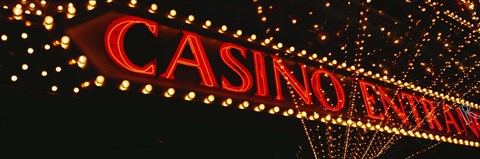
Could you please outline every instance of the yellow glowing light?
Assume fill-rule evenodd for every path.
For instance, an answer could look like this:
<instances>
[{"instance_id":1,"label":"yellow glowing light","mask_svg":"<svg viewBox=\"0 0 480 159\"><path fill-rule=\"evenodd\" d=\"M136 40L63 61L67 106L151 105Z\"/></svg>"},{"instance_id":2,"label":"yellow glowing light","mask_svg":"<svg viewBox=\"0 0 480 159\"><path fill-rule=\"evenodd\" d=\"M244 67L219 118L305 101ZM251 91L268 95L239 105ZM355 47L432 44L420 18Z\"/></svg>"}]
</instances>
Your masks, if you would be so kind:
<instances>
[{"instance_id":1,"label":"yellow glowing light","mask_svg":"<svg viewBox=\"0 0 480 159\"><path fill-rule=\"evenodd\" d=\"M129 6L133 8L133 6L134 8L137 3L137 0L130 0Z\"/></svg>"},{"instance_id":2,"label":"yellow glowing light","mask_svg":"<svg viewBox=\"0 0 480 159\"><path fill-rule=\"evenodd\" d=\"M151 4L149 11L151 13L155 13L158 8L158 5L156 4Z\"/></svg>"},{"instance_id":3,"label":"yellow glowing light","mask_svg":"<svg viewBox=\"0 0 480 159\"><path fill-rule=\"evenodd\" d=\"M215 99L215 96L214 95L210 95L204 99L204 103L208 104L212 103Z\"/></svg>"},{"instance_id":4,"label":"yellow glowing light","mask_svg":"<svg viewBox=\"0 0 480 159\"><path fill-rule=\"evenodd\" d=\"M71 2L70 4L69 2L67 10L67 14L66 15L68 19L72 18L74 17L76 12L76 9Z\"/></svg>"},{"instance_id":5,"label":"yellow glowing light","mask_svg":"<svg viewBox=\"0 0 480 159\"><path fill-rule=\"evenodd\" d=\"M241 31L243 30L237 30L235 34L232 36L237 37L241 36L243 32Z\"/></svg>"},{"instance_id":6,"label":"yellow glowing light","mask_svg":"<svg viewBox=\"0 0 480 159\"><path fill-rule=\"evenodd\" d=\"M123 91L127 90L130 85L130 82L127 80L123 80L120 86L119 85L119 89Z\"/></svg>"},{"instance_id":7,"label":"yellow glowing light","mask_svg":"<svg viewBox=\"0 0 480 159\"><path fill-rule=\"evenodd\" d=\"M19 79L18 78L16 75L12 75L11 77L11 81L14 82L15 82Z\"/></svg>"},{"instance_id":8,"label":"yellow glowing light","mask_svg":"<svg viewBox=\"0 0 480 159\"><path fill-rule=\"evenodd\" d=\"M49 50L51 47L49 44L45 44L44 47L45 50Z\"/></svg>"},{"instance_id":9,"label":"yellow glowing light","mask_svg":"<svg viewBox=\"0 0 480 159\"><path fill-rule=\"evenodd\" d=\"M47 30L51 30L53 27L54 18L51 16L46 16L44 19L43 25L44 25Z\"/></svg>"},{"instance_id":10,"label":"yellow glowing light","mask_svg":"<svg viewBox=\"0 0 480 159\"><path fill-rule=\"evenodd\" d=\"M23 64L22 66L22 70L27 70L28 69L28 65L27 64Z\"/></svg>"},{"instance_id":11,"label":"yellow glowing light","mask_svg":"<svg viewBox=\"0 0 480 159\"><path fill-rule=\"evenodd\" d=\"M212 22L210 20L206 20L203 26L201 27L205 28L209 28L211 26Z\"/></svg>"},{"instance_id":12,"label":"yellow glowing light","mask_svg":"<svg viewBox=\"0 0 480 159\"><path fill-rule=\"evenodd\" d=\"M56 72L61 72L61 70L62 70L60 66L57 66L55 69Z\"/></svg>"},{"instance_id":13,"label":"yellow glowing light","mask_svg":"<svg viewBox=\"0 0 480 159\"><path fill-rule=\"evenodd\" d=\"M77 64L80 68L84 68L86 65L87 61L87 57L83 55L82 55L80 56L79 56Z\"/></svg>"},{"instance_id":14,"label":"yellow glowing light","mask_svg":"<svg viewBox=\"0 0 480 159\"><path fill-rule=\"evenodd\" d=\"M294 113L294 110L292 109L288 109L287 112L290 116L291 115Z\"/></svg>"},{"instance_id":15,"label":"yellow glowing light","mask_svg":"<svg viewBox=\"0 0 480 159\"><path fill-rule=\"evenodd\" d=\"M97 75L95 82L94 82L96 86L100 86L99 87L103 85L105 80L104 76L100 75L98 77Z\"/></svg>"},{"instance_id":16,"label":"yellow glowing light","mask_svg":"<svg viewBox=\"0 0 480 159\"><path fill-rule=\"evenodd\" d=\"M170 10L170 11L167 17L171 19L173 19L176 15L177 14L176 10Z\"/></svg>"},{"instance_id":17,"label":"yellow glowing light","mask_svg":"<svg viewBox=\"0 0 480 159\"><path fill-rule=\"evenodd\" d=\"M34 51L33 48L28 48L27 51L28 54L33 54Z\"/></svg>"},{"instance_id":18,"label":"yellow glowing light","mask_svg":"<svg viewBox=\"0 0 480 159\"><path fill-rule=\"evenodd\" d=\"M93 10L95 8L96 4L96 0L90 0L88 1L87 10Z\"/></svg>"},{"instance_id":19,"label":"yellow glowing light","mask_svg":"<svg viewBox=\"0 0 480 159\"><path fill-rule=\"evenodd\" d=\"M172 97L175 93L175 89L174 88L171 88L167 89L167 90L164 94L165 97Z\"/></svg>"},{"instance_id":20,"label":"yellow glowing light","mask_svg":"<svg viewBox=\"0 0 480 159\"><path fill-rule=\"evenodd\" d=\"M69 45L70 42L70 38L67 36L62 36L61 41L60 39L61 43L61 46L62 48L67 49Z\"/></svg>"},{"instance_id":21,"label":"yellow glowing light","mask_svg":"<svg viewBox=\"0 0 480 159\"><path fill-rule=\"evenodd\" d=\"M244 101L242 104L242 106L246 108L249 107L249 102L248 101Z\"/></svg>"},{"instance_id":22,"label":"yellow glowing light","mask_svg":"<svg viewBox=\"0 0 480 159\"><path fill-rule=\"evenodd\" d=\"M58 87L57 89L57 85L56 87L55 85L51 87L51 90L55 92L56 90L57 92Z\"/></svg>"},{"instance_id":23,"label":"yellow glowing light","mask_svg":"<svg viewBox=\"0 0 480 159\"><path fill-rule=\"evenodd\" d=\"M142 93L145 94L151 94L149 93L153 90L153 86L150 84L149 84L145 85L146 86L142 89Z\"/></svg>"},{"instance_id":24,"label":"yellow glowing light","mask_svg":"<svg viewBox=\"0 0 480 159\"><path fill-rule=\"evenodd\" d=\"M47 71L43 71L42 70L41 75L45 77L46 75L47 77L48 73Z\"/></svg>"},{"instance_id":25,"label":"yellow glowing light","mask_svg":"<svg viewBox=\"0 0 480 159\"><path fill-rule=\"evenodd\" d=\"M1 35L1 40L4 41L8 40L8 36L6 35Z\"/></svg>"},{"instance_id":26,"label":"yellow glowing light","mask_svg":"<svg viewBox=\"0 0 480 159\"><path fill-rule=\"evenodd\" d=\"M19 4L17 4L16 7L13 8L14 19L15 18L17 20L21 20L22 18L21 14L23 13L22 6Z\"/></svg>"},{"instance_id":27,"label":"yellow glowing light","mask_svg":"<svg viewBox=\"0 0 480 159\"><path fill-rule=\"evenodd\" d=\"M193 15L189 15L186 21L186 23L191 24L191 22L193 22L195 18Z\"/></svg>"},{"instance_id":28,"label":"yellow glowing light","mask_svg":"<svg viewBox=\"0 0 480 159\"><path fill-rule=\"evenodd\" d=\"M248 39L248 41L252 42L253 41L257 39L255 38L257 38L255 34L252 34Z\"/></svg>"},{"instance_id":29,"label":"yellow glowing light","mask_svg":"<svg viewBox=\"0 0 480 159\"><path fill-rule=\"evenodd\" d=\"M26 33L22 33L21 35L22 39L24 39L28 38L28 34Z\"/></svg>"},{"instance_id":30,"label":"yellow glowing light","mask_svg":"<svg viewBox=\"0 0 480 159\"><path fill-rule=\"evenodd\" d=\"M86 81L80 85L82 86L80 87L85 88L90 86L90 82Z\"/></svg>"},{"instance_id":31,"label":"yellow glowing light","mask_svg":"<svg viewBox=\"0 0 480 159\"><path fill-rule=\"evenodd\" d=\"M233 101L232 100L231 98L229 98L225 99L222 103L222 106L227 106L231 105Z\"/></svg>"},{"instance_id":32,"label":"yellow glowing light","mask_svg":"<svg viewBox=\"0 0 480 159\"><path fill-rule=\"evenodd\" d=\"M227 31L228 27L226 25L222 25L221 28L220 32L222 32L222 33L226 31Z\"/></svg>"}]
</instances>

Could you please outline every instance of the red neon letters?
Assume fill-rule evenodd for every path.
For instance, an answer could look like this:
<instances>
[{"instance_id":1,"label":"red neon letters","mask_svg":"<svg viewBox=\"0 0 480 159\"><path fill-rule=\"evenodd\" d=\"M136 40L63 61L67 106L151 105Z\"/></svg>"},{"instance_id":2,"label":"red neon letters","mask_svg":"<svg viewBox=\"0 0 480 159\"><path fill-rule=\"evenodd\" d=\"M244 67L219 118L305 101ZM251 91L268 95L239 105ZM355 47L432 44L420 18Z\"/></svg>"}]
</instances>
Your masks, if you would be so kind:
<instances>
[{"instance_id":1,"label":"red neon letters","mask_svg":"<svg viewBox=\"0 0 480 159\"><path fill-rule=\"evenodd\" d=\"M285 83L291 86L290 95L300 97L305 105L322 107L331 112L341 113L348 100L341 81L333 73L321 68L308 67L301 63L289 63L274 55L268 55L262 52L226 42L212 44L206 43L208 51L214 50L210 46L215 46L217 56L206 51L202 43L201 36L191 32L180 30L181 36L175 51L171 51L172 57L167 63L156 58L144 66L137 66L129 59L124 49L124 40L126 32L134 25L140 24L147 26L152 34L159 38L159 24L149 20L131 16L126 16L115 20L108 26L105 35L105 48L110 58L120 67L130 72L143 75L154 76L159 74L160 78L175 80L175 75L178 65L186 66L197 71L201 80L200 85L224 91L249 94L262 100L274 100L274 102L281 102L287 100L283 97L290 94L285 92ZM393 91L372 83L362 80L357 80L360 88L367 117L376 120L392 119L391 114L395 114L405 124L415 123L416 129L421 128L427 124L431 130L445 131L451 134L452 126L456 129L456 133L468 135L468 130L480 139L480 122L474 118L466 119L460 110L455 109L457 113L452 113L446 105L420 96L400 91ZM333 90L321 86L327 77L334 89L334 93L327 94ZM299 67L298 75L304 81L299 81L292 71L293 67ZM215 71L231 70L234 74L219 74ZM335 95L334 101L330 101L328 95ZM271 96L269 92L277 90L275 96ZM184 52L191 52L192 57L187 56ZM161 67L167 66L165 70L156 70ZM213 70L209 60L214 61ZM317 110L316 107L308 107L308 109ZM206 55L215 56L212 60ZM240 78L231 78L232 75ZM220 79L221 85L216 82ZM221 65L221 68L214 69ZM273 75L273 77L266 76Z\"/></svg>"},{"instance_id":2,"label":"red neon letters","mask_svg":"<svg viewBox=\"0 0 480 159\"><path fill-rule=\"evenodd\" d=\"M156 66L156 60L150 62L146 65L142 67L137 66L130 61L126 55L124 48L124 39L126 32L129 28L135 24L145 24L156 37L158 34L158 23L144 19L132 16L127 16L118 19L112 22L107 29L105 37L105 47L109 55L114 62L120 66L132 72L149 75L151 76L155 76Z\"/></svg>"}]
</instances>

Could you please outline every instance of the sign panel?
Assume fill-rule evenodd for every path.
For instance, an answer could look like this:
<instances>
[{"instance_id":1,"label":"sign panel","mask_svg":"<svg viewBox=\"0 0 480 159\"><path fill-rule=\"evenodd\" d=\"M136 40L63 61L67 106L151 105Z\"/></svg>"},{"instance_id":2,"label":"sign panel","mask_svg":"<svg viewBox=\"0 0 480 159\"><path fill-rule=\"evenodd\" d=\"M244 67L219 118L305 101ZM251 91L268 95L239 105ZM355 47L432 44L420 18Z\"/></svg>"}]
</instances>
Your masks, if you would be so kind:
<instances>
[{"instance_id":1,"label":"sign panel","mask_svg":"<svg viewBox=\"0 0 480 159\"><path fill-rule=\"evenodd\" d=\"M480 123L476 117L480 115L476 110L452 107L454 104L432 99L407 90L401 90L390 84L376 80L356 76L350 72L334 66L326 65L314 66L276 55L277 50L223 36L213 31L178 24L166 19L156 20L114 12L107 12L102 15L69 28L67 33L88 58L100 74L112 78L163 87L198 92L202 94L248 102L240 102L239 108L244 109L254 104L269 108L272 114L276 113L316 119L320 116L326 116L321 120L329 120L333 117L340 117L335 122L341 124L396 133L413 133L411 130L426 129L433 134L447 137L454 136L471 140L479 140ZM392 130L385 127L378 128L377 124L396 128ZM342 122L342 118L351 120Z\"/></svg>"}]
</instances>

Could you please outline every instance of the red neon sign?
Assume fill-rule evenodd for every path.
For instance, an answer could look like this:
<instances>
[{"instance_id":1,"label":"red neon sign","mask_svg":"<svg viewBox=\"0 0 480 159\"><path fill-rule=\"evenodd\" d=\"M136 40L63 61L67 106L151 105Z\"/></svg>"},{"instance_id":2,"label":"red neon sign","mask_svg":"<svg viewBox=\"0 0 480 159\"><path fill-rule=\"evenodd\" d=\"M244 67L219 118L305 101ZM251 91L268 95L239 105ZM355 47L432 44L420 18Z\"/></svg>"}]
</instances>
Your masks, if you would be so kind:
<instances>
[{"instance_id":1,"label":"red neon sign","mask_svg":"<svg viewBox=\"0 0 480 159\"><path fill-rule=\"evenodd\" d=\"M125 52L124 48L125 34L133 25L146 25L154 36L163 40L171 40L159 35L159 23L136 17L128 16L114 20L108 27L105 36L105 48L110 58L119 67L130 73L153 76L160 74L159 78L176 82L175 74L181 74L177 66L182 65L197 72L188 77L197 77L202 80L197 85L222 92L236 93L240 96L247 96L268 102L285 103L284 106L292 108L292 104L288 104L291 98L299 98L303 109L328 114L340 114L346 111L345 105L352 99L348 99L345 90L353 90L345 85L345 81L337 79L339 75L327 70L283 59L277 56L267 54L253 49L228 42L223 42L216 40L211 40L195 33L183 30L178 30L180 37L176 46L176 50L166 54L172 54L172 58L166 59L162 62L157 62L161 59L153 59L144 66L138 66L132 63L127 55L135 54ZM359 109L357 117L365 117L369 120L380 121L392 119L408 126L413 126L417 128L427 127L442 134L450 134L454 133L467 136L470 130L472 137L480 138L480 120L473 118L465 119L460 110L451 111L447 104L439 102L417 95L397 90L393 90L361 79L357 80L351 79L352 84L358 83L363 101L354 103L354 109ZM157 69L164 63L168 65L163 69ZM191 57L185 54L191 51ZM230 70L231 74L223 73ZM272 91L275 95L269 95ZM221 82L220 87L217 81ZM478 112L468 112L474 114Z\"/></svg>"}]
</instances>

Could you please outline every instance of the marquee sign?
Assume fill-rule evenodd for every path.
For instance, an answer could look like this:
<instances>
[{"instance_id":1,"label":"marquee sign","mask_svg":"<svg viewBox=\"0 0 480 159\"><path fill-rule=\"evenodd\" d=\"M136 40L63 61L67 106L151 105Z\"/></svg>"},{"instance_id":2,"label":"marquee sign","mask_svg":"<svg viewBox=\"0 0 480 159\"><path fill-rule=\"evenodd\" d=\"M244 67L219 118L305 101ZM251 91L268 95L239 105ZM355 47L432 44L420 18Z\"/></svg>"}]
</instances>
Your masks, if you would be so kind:
<instances>
[{"instance_id":1,"label":"marquee sign","mask_svg":"<svg viewBox=\"0 0 480 159\"><path fill-rule=\"evenodd\" d=\"M456 109L456 104L424 96L406 89L400 89L388 83L373 79L355 76L347 71L331 65L314 65L300 62L277 55L278 50L222 36L213 31L176 24L166 19L159 20L110 11L93 19L81 22L67 29L66 33L101 74L109 78L124 80L166 88L196 92L205 96L211 95L224 102L219 105L238 107L242 109L251 108L255 106L255 110L315 120L337 124L412 136L441 140L450 140L452 136L472 141L478 141L480 128L480 123L476 117L480 112L468 109L468 115L461 109ZM428 135L415 133L418 129L430 130ZM165 96L173 97L174 91L166 91ZM187 94L186 98L193 98L196 96Z\"/></svg>"}]
</instances>

